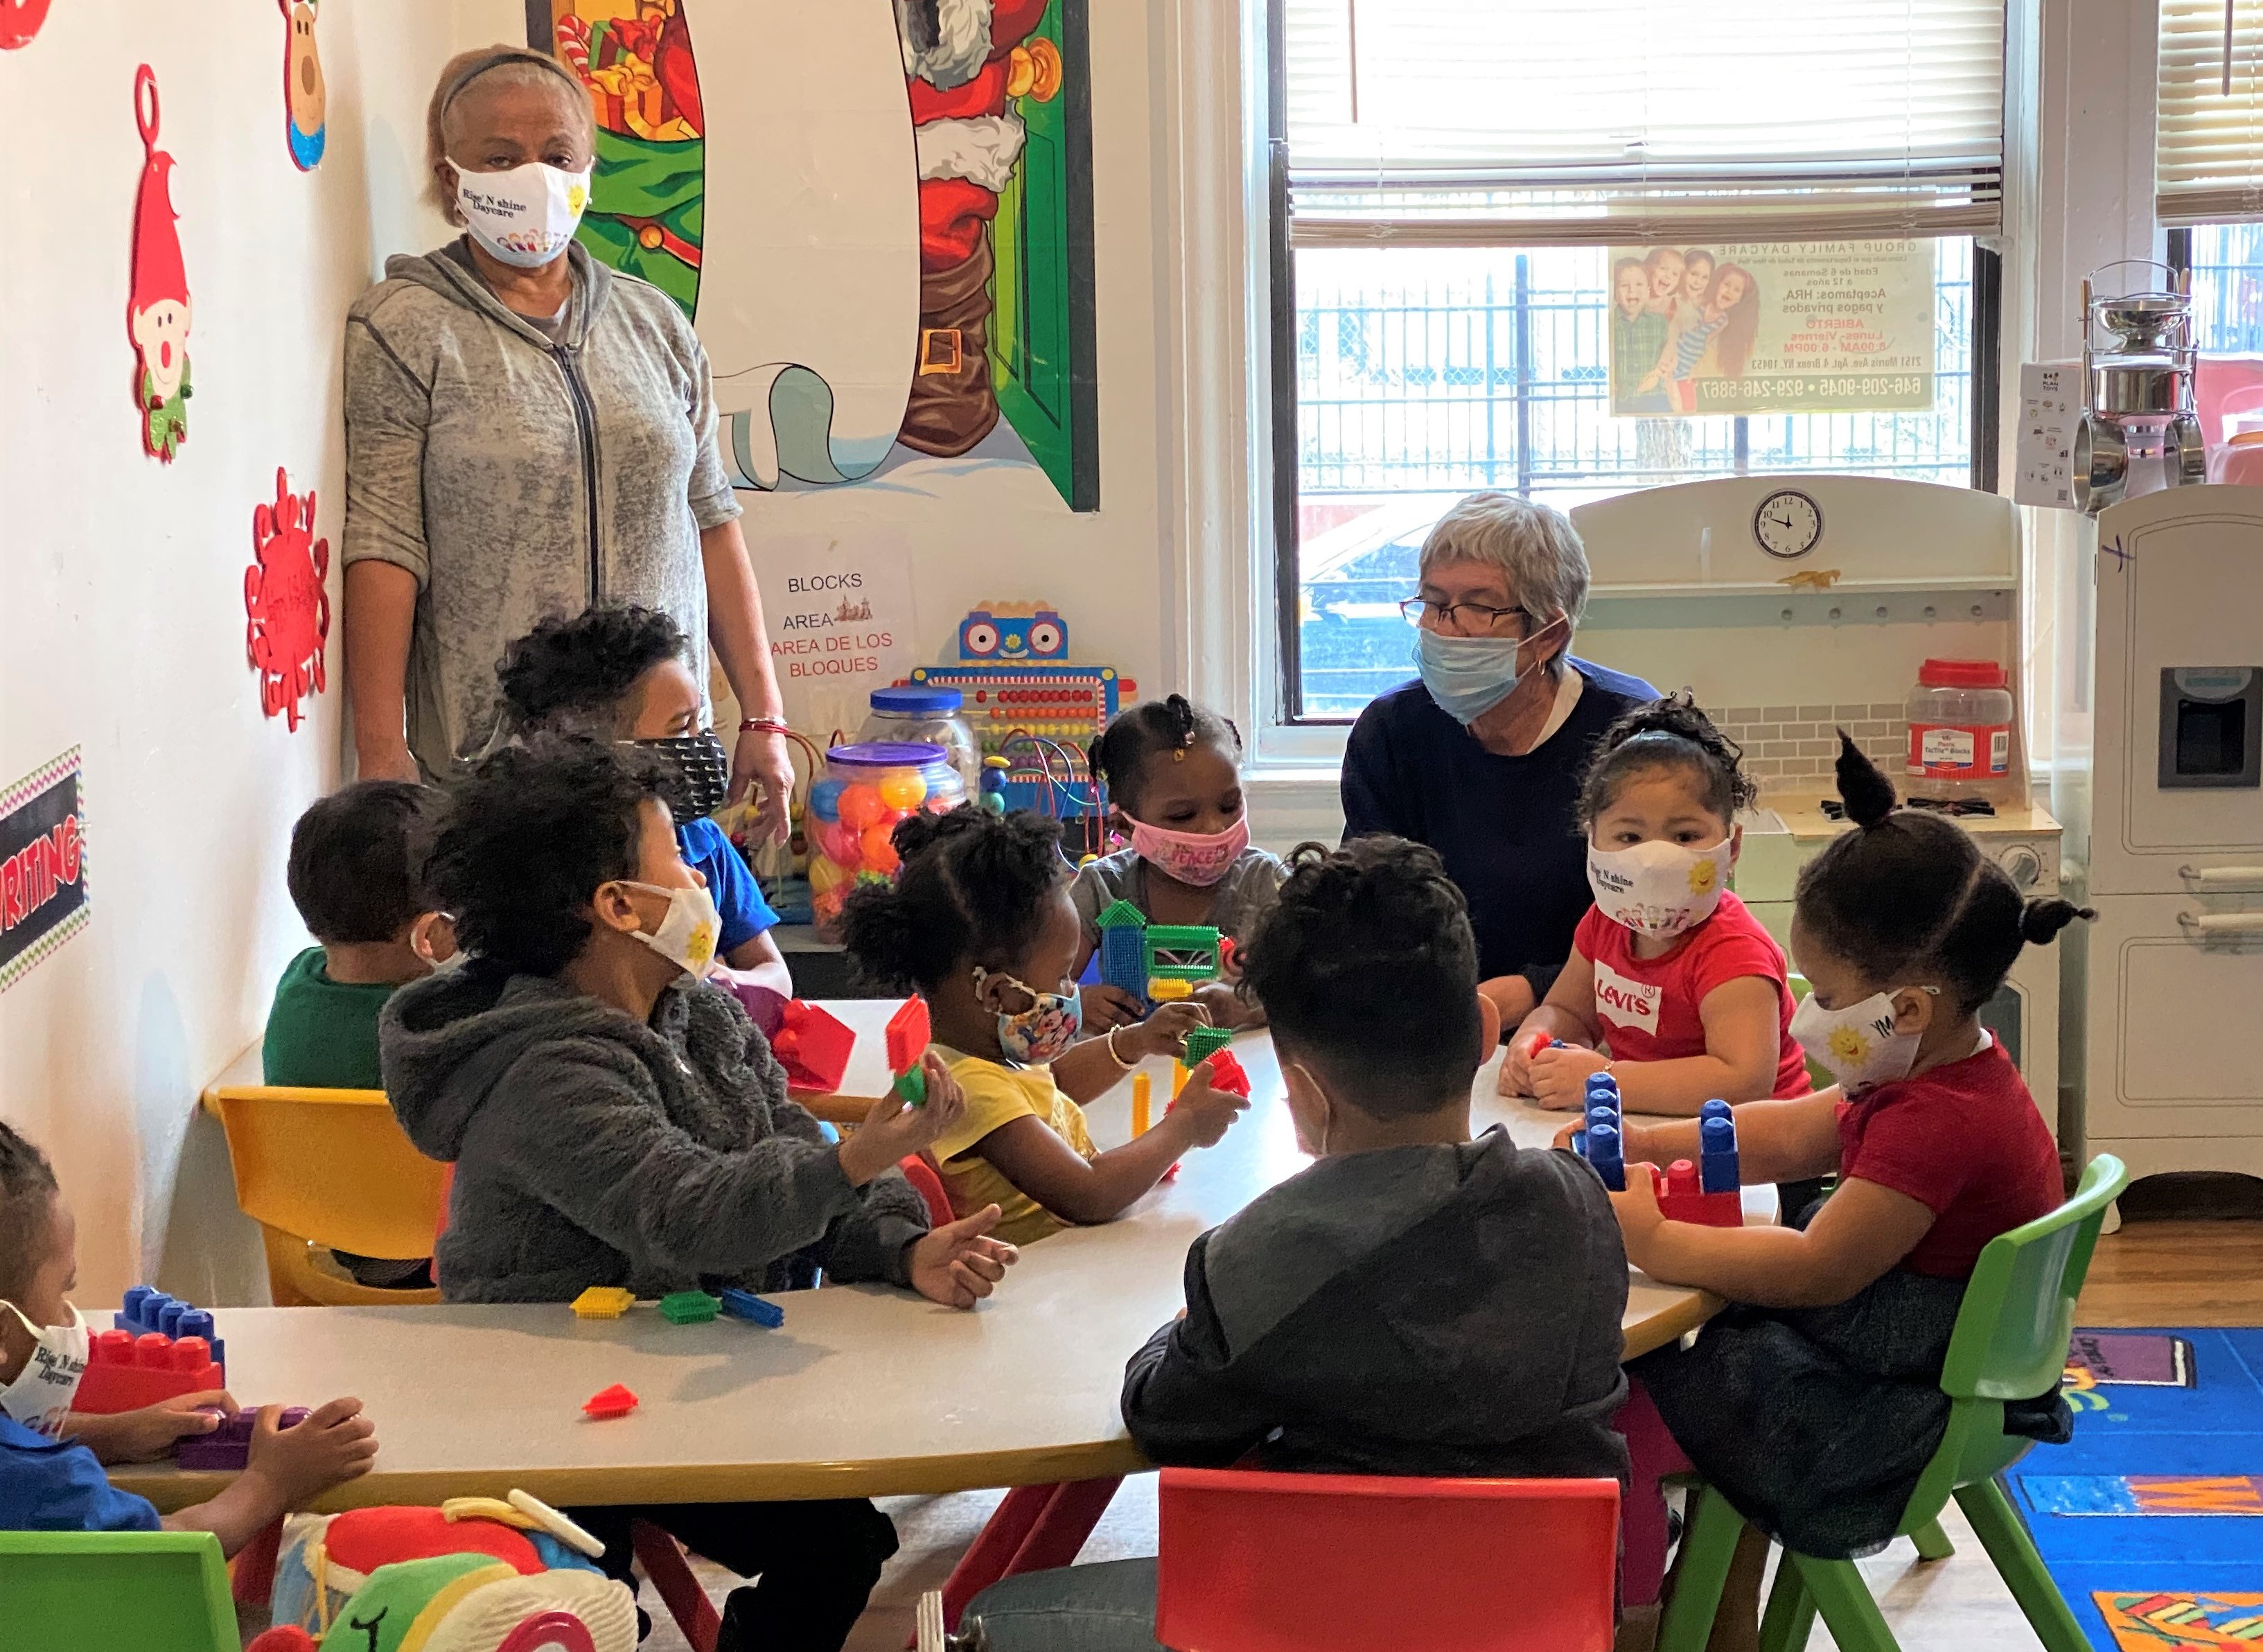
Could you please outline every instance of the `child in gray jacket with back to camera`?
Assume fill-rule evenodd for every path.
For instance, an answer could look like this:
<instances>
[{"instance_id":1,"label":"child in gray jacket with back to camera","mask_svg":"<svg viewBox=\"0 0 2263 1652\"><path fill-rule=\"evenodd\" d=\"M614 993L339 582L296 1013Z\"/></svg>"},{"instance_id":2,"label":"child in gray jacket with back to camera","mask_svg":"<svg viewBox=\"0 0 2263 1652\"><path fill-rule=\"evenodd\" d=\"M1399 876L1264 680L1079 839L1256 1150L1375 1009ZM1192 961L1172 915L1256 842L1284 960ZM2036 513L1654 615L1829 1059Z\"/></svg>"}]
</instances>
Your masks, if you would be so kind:
<instances>
[{"instance_id":1,"label":"child in gray jacket with back to camera","mask_svg":"<svg viewBox=\"0 0 2263 1652\"><path fill-rule=\"evenodd\" d=\"M1121 1406L1139 1447L1158 1464L1362 1474L1627 1477L1627 1449L1609 1424L1627 1393L1619 1362L1629 1273L1601 1183L1573 1155L1517 1148L1499 1127L1470 1138L1471 1080L1499 1038L1498 1018L1479 996L1476 944L1459 895L1434 851L1392 837L1368 837L1331 852L1301 851L1277 901L1247 946L1244 987L1269 1017L1300 1147L1318 1161L1193 1243L1185 1264L1186 1310L1130 1359ZM1152 1652L1157 1562L1144 1559L1007 1578L969 1603L964 1644L1001 1652Z\"/></svg>"},{"instance_id":2,"label":"child in gray jacket with back to camera","mask_svg":"<svg viewBox=\"0 0 2263 1652\"><path fill-rule=\"evenodd\" d=\"M894 1167L958 1120L965 1100L938 1059L929 1056L925 1108L884 1100L850 1140L835 1147L807 1112L786 1098L784 1071L734 997L700 981L716 946L717 917L698 873L684 865L653 760L585 741L502 750L456 788L427 873L471 962L401 989L387 1005L379 1029L386 1091L418 1149L456 1166L448 1221L435 1257L442 1291L451 1301L569 1302L589 1286L624 1286L642 1296L733 1285L761 1291L807 1284L820 1267L836 1280L884 1280L962 1308L987 1295L1015 1253L985 1235L1000 1217L995 1206L930 1234L923 1204ZM892 1524L867 1501L580 1508L573 1516L606 1543L605 1569L629 1583L631 1518L658 1523L708 1559L762 1581L729 1597L718 1648L839 1648L896 1543Z\"/></svg>"}]
</instances>

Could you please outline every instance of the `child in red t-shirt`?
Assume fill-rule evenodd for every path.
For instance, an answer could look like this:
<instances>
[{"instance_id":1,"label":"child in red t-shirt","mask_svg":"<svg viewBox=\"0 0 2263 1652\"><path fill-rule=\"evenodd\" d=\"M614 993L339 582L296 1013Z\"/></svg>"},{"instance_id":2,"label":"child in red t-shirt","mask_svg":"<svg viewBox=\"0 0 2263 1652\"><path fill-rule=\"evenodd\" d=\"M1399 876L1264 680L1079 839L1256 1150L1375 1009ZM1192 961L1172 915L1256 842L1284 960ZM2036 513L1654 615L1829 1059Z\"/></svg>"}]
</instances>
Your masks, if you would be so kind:
<instances>
[{"instance_id":1,"label":"child in red t-shirt","mask_svg":"<svg viewBox=\"0 0 2263 1652\"><path fill-rule=\"evenodd\" d=\"M1802 1047L1840 1082L1815 1096L1751 1103L1735 1109L1743 1180L1753 1183L1838 1175L1838 1189L1778 1225L1720 1228L1663 1221L1646 1175L1614 1195L1630 1262L1659 1281L1710 1290L1732 1302L1688 1350L1670 1345L1633 1365L1682 1451L1761 1532L1811 1556L1844 1558L1883 1546L1941 1436L1948 1409L1939 1379L1966 1284L1986 1243L2054 1209L2064 1196L2057 1148L2028 1090L1977 1017L2026 943L2046 941L2084 910L2060 900L2024 901L2008 876L1952 821L1894 807L1893 786L1842 736L1838 782L1854 827L1802 871L1791 931L1792 954L1813 989L1792 1024ZM1659 1164L1698 1155L1696 1124L1627 1124L1624 1156ZM2006 1432L2064 1439L2070 1421L2057 1393L2005 1407ZM1758 1591L1758 1540L1732 1579Z\"/></svg>"},{"instance_id":2,"label":"child in red t-shirt","mask_svg":"<svg viewBox=\"0 0 2263 1652\"><path fill-rule=\"evenodd\" d=\"M1686 696L1672 696L1628 712L1607 730L1582 782L1578 812L1588 838L1588 879L1596 901L1575 930L1572 956L1545 1000L1519 1026L1500 1073L1501 1093L1534 1096L1546 1108L1580 1108L1590 1074L1612 1071L1628 1112L1692 1115L1710 1098L1735 1102L1808 1092L1804 1058L1789 1030L1794 1010L1782 951L1725 885L1741 847L1734 815L1757 790L1739 767L1740 752ZM1564 1047L1532 1049L1544 1035Z\"/></svg>"}]
</instances>

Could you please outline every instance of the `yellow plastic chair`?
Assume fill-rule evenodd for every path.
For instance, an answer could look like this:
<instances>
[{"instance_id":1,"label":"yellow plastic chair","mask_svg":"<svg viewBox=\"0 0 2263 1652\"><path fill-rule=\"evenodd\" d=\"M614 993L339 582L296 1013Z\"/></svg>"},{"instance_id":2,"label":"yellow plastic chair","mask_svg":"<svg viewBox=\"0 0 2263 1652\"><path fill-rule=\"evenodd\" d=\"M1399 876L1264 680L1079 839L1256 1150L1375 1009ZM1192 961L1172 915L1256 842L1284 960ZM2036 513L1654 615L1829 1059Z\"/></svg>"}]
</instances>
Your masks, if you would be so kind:
<instances>
[{"instance_id":1,"label":"yellow plastic chair","mask_svg":"<svg viewBox=\"0 0 2263 1652\"><path fill-rule=\"evenodd\" d=\"M263 1227L272 1300L278 1306L394 1306L437 1302L437 1289L390 1290L363 1286L338 1271L324 1253L333 1249L368 1257L409 1258L431 1255L445 1201L448 1167L419 1154L404 1134L381 1090L221 1086L207 1093L207 1105L224 1126L241 1209Z\"/></svg>"}]
</instances>

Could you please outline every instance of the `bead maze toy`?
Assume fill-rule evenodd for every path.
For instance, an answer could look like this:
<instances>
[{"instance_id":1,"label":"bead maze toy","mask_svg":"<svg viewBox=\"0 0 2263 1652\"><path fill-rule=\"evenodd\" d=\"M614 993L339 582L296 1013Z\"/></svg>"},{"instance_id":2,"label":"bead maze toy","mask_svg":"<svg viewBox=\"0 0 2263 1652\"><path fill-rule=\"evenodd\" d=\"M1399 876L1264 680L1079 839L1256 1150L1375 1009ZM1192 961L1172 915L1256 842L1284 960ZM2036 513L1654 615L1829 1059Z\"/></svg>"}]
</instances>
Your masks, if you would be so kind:
<instances>
[{"instance_id":1,"label":"bead maze toy","mask_svg":"<svg viewBox=\"0 0 2263 1652\"><path fill-rule=\"evenodd\" d=\"M777 1032L770 1038L771 1049L786 1070L789 1090L821 1094L835 1092L842 1082L855 1042L854 1030L816 1004L794 998L784 1005Z\"/></svg>"},{"instance_id":2,"label":"bead maze toy","mask_svg":"<svg viewBox=\"0 0 2263 1652\"><path fill-rule=\"evenodd\" d=\"M215 1338L213 1315L146 1285L130 1287L110 1330L97 1333L90 1340L89 1361L72 1409L90 1414L108 1414L141 1409L178 1395L226 1387L224 1344Z\"/></svg>"},{"instance_id":3,"label":"bead maze toy","mask_svg":"<svg viewBox=\"0 0 2263 1652\"><path fill-rule=\"evenodd\" d=\"M1067 649L1063 626L1059 653L1041 661L1033 643L1029 656L999 663L915 667L908 679L913 685L955 687L963 694L963 712L984 758L1001 758L1004 778L994 791L985 776L983 798L998 797L1001 812L1030 810L1084 823L1088 847L1099 851L1098 828L1106 808L1105 792L1087 771L1083 754L1122 707L1136 699L1139 685L1108 666L1058 663ZM984 618L979 610L962 627L962 636ZM994 650L976 657L997 663L1001 654Z\"/></svg>"},{"instance_id":4,"label":"bead maze toy","mask_svg":"<svg viewBox=\"0 0 2263 1652\"><path fill-rule=\"evenodd\" d=\"M1700 1114L1700 1160L1678 1159L1662 1171L1650 1163L1640 1167L1649 1177L1666 1220L1718 1227L1742 1227L1740 1170L1732 1111L1724 1100L1706 1101ZM1625 1192L1627 1168L1623 1155L1623 1126L1618 1087L1609 1074L1596 1074L1588 1081L1584 1125L1572 1137L1572 1149L1587 1161L1610 1191Z\"/></svg>"},{"instance_id":5,"label":"bead maze toy","mask_svg":"<svg viewBox=\"0 0 2263 1652\"><path fill-rule=\"evenodd\" d=\"M890 1018L885 1028L886 1060L893 1078L893 1093L911 1105L923 1105L928 1097L922 1060L932 1040L930 1015L922 997L914 995Z\"/></svg>"},{"instance_id":6,"label":"bead maze toy","mask_svg":"<svg viewBox=\"0 0 2263 1652\"><path fill-rule=\"evenodd\" d=\"M259 1409L249 1408L232 1417L224 1417L218 1427L205 1436L186 1438L177 1441L174 1453L177 1465L184 1470L242 1471L247 1465L250 1443ZM294 1406L283 1409L278 1421L278 1429L288 1430L303 1422L309 1414L308 1408Z\"/></svg>"}]
</instances>

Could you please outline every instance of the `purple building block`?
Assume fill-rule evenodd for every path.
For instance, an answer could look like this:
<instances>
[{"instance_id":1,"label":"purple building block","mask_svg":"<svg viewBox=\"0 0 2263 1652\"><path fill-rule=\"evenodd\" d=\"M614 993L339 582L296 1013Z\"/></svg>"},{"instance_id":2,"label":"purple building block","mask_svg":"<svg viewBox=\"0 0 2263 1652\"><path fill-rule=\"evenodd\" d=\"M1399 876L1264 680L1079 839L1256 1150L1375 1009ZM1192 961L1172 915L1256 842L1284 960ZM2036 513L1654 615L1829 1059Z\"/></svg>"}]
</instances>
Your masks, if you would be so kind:
<instances>
[{"instance_id":1,"label":"purple building block","mask_svg":"<svg viewBox=\"0 0 2263 1652\"><path fill-rule=\"evenodd\" d=\"M247 1466L249 1448L256 1422L257 1409L245 1409L232 1418L224 1418L218 1428L205 1436L184 1438L177 1443L175 1454L177 1466L185 1470L240 1471ZM308 1416L307 1408L293 1406L283 1409L278 1425L285 1430L295 1426Z\"/></svg>"}]
</instances>

